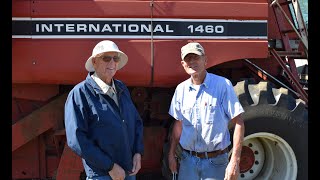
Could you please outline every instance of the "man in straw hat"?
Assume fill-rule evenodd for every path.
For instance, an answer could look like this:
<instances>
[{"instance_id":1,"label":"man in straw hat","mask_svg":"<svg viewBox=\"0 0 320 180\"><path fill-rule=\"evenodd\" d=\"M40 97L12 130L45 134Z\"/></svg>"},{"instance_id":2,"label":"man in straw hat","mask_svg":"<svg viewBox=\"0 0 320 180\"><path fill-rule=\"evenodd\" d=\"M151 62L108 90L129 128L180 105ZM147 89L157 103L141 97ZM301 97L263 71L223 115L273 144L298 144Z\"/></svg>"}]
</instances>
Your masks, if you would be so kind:
<instances>
[{"instance_id":1,"label":"man in straw hat","mask_svg":"<svg viewBox=\"0 0 320 180\"><path fill-rule=\"evenodd\" d=\"M124 52L120 51L117 45L113 41L105 40L98 43L94 48L91 55L85 64L85 68L89 72L85 80L76 85L70 92L65 104L65 125L67 141L68 146L77 154L82 158L83 165L87 176L87 180L108 180L112 179L123 180L135 180L137 174L141 167L141 157L144 148L143 143L143 125L142 120L131 99L129 91L125 84L119 80L113 78L117 71L126 65L128 57Z\"/></svg>"},{"instance_id":2,"label":"man in straw hat","mask_svg":"<svg viewBox=\"0 0 320 180\"><path fill-rule=\"evenodd\" d=\"M172 173L177 173L177 162L175 158L175 152L178 144L182 149L178 178L180 180L234 180L238 178L239 172L239 167L244 130L244 124L241 115L244 111L234 91L232 83L226 78L210 73L206 71L207 58L203 47L198 42L191 42L181 47L181 62L182 66L190 78L184 81L177 86L171 102L169 114L176 119L173 129L168 157L169 166ZM228 156L228 146L231 144L228 126L229 122L234 123L233 148L232 154L229 163Z\"/></svg>"}]
</instances>

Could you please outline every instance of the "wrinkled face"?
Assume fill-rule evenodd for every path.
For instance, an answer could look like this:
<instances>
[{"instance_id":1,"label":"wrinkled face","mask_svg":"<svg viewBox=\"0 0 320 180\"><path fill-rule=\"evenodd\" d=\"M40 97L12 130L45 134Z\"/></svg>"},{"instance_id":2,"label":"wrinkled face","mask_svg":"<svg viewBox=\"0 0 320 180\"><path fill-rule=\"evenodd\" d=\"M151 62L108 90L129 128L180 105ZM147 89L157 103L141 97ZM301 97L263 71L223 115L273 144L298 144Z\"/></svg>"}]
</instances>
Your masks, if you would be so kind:
<instances>
[{"instance_id":1,"label":"wrinkled face","mask_svg":"<svg viewBox=\"0 0 320 180\"><path fill-rule=\"evenodd\" d=\"M184 60L181 61L182 66L183 66L185 71L190 75L198 74L204 71L205 71L206 67L205 68L207 61L205 56L200 56L196 54L190 53L189 54L185 56Z\"/></svg>"},{"instance_id":2,"label":"wrinkled face","mask_svg":"<svg viewBox=\"0 0 320 180\"><path fill-rule=\"evenodd\" d=\"M95 58L92 59L93 66L95 70L95 71L100 78L105 81L106 79L107 81L111 80L116 73L119 63L120 59L118 53L116 52L108 52L97 55Z\"/></svg>"}]
</instances>

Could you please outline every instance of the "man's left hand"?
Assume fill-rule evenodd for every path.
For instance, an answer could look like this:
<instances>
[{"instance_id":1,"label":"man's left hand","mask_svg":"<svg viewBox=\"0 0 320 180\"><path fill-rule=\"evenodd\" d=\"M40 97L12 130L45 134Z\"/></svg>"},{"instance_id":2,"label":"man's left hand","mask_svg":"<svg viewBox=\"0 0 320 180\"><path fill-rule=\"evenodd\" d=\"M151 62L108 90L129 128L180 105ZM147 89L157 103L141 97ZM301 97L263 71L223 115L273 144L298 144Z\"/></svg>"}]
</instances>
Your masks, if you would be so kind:
<instances>
[{"instance_id":1,"label":"man's left hand","mask_svg":"<svg viewBox=\"0 0 320 180\"><path fill-rule=\"evenodd\" d=\"M137 153L136 153L133 158L133 164L132 173L128 174L131 176L132 175L136 175L141 168L141 154Z\"/></svg>"}]
</instances>

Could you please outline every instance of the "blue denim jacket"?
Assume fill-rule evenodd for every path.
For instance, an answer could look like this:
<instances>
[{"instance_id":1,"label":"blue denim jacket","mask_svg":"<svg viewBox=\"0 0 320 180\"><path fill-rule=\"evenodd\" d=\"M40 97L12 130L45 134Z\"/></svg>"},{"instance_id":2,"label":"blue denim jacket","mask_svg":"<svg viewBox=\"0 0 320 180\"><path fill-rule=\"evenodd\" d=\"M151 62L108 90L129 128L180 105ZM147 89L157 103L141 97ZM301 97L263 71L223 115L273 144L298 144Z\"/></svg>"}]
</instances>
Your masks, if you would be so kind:
<instances>
[{"instance_id":1,"label":"blue denim jacket","mask_svg":"<svg viewBox=\"0 0 320 180\"><path fill-rule=\"evenodd\" d=\"M112 167L113 163L117 163L127 172L131 171L133 166L133 154L138 153L143 154L143 125L142 120L133 103L128 89L121 81L114 79L118 98L119 108L111 98L107 101L108 95L103 94L100 88L90 76L89 72L88 75L84 81L78 84L70 91L65 104L65 125L67 141L68 146L77 154L81 157L87 177L104 176L108 175L108 170Z\"/></svg>"}]
</instances>

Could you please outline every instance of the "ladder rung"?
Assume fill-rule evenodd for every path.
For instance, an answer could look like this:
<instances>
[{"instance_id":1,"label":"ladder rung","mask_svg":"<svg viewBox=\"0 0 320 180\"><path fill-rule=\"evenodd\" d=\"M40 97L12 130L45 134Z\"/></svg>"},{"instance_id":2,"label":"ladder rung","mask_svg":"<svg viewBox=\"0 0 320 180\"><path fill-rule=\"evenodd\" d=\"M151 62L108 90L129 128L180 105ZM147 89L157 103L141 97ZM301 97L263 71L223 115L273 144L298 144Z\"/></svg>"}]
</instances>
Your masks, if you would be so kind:
<instances>
[{"instance_id":1,"label":"ladder rung","mask_svg":"<svg viewBox=\"0 0 320 180\"><path fill-rule=\"evenodd\" d=\"M291 0L289 1L287 1L279 3L279 5L283 6L286 5L291 4L293 2Z\"/></svg>"},{"instance_id":2,"label":"ladder rung","mask_svg":"<svg viewBox=\"0 0 320 180\"><path fill-rule=\"evenodd\" d=\"M281 32L285 34L287 33L291 33L295 32L295 31L291 29L289 30L282 30Z\"/></svg>"},{"instance_id":3,"label":"ladder rung","mask_svg":"<svg viewBox=\"0 0 320 180\"><path fill-rule=\"evenodd\" d=\"M306 57L303 53L299 52L291 51L276 51L279 55L281 57L285 57L285 56L293 58L306 58Z\"/></svg>"}]
</instances>

